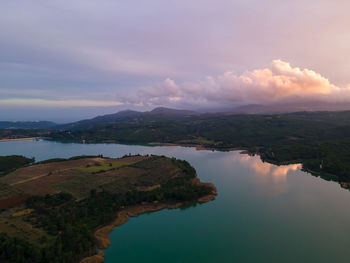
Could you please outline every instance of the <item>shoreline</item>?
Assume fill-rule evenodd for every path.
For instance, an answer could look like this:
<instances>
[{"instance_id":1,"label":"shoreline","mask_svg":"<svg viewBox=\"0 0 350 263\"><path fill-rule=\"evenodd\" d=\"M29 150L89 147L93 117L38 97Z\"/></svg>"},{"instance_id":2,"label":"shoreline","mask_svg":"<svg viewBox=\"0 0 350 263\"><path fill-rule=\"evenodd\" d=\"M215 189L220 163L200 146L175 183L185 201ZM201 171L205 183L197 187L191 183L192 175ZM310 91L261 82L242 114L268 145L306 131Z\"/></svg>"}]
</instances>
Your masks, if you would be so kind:
<instances>
[{"instance_id":1,"label":"shoreline","mask_svg":"<svg viewBox=\"0 0 350 263\"><path fill-rule=\"evenodd\" d=\"M172 143L168 143L152 142L147 145L154 146L174 146L191 147L195 147L197 151L205 150L216 151L240 151L240 154L258 155L262 161L278 166L283 165L298 164L302 164L301 170L314 176L323 178L324 180L328 179L337 183L344 189L350 190L350 182L344 182L339 180L339 176L331 173L312 170L303 166L302 160L298 159L298 160L287 161L277 162L269 159L263 160L259 152L257 151L253 151L243 147L235 147L223 149L219 149L214 147L206 147L200 144L188 144Z\"/></svg>"},{"instance_id":2,"label":"shoreline","mask_svg":"<svg viewBox=\"0 0 350 263\"><path fill-rule=\"evenodd\" d=\"M104 254L102 250L107 249L111 244L109 234L113 231L115 227L118 227L126 223L132 217L136 217L143 214L147 213L160 211L164 209L176 209L193 202L180 202L176 203L164 202L161 203L157 202L152 203L146 203L138 205L127 207L118 212L115 220L110 224L99 228L95 231L94 235L97 241L97 247L98 251L95 255L82 259L79 263L104 263ZM196 184L200 184L205 185L211 188L211 193L205 196L199 198L194 202L201 204L214 200L217 194L216 187L211 183L204 183L200 182L198 178L194 178L193 182Z\"/></svg>"},{"instance_id":3,"label":"shoreline","mask_svg":"<svg viewBox=\"0 0 350 263\"><path fill-rule=\"evenodd\" d=\"M204 150L211 151L222 151L226 152L235 151L240 151L240 154L257 155L261 156L259 152L250 150L244 147L236 147L226 148L222 149L213 147L207 147L203 145L199 144L194 144L172 143L150 142L145 144L149 146L171 146L190 147L194 147L198 151ZM346 189L350 189L350 182L343 182L338 180L339 178L337 175L325 172L318 171L314 171L308 168L302 167L302 170L312 175L317 177L322 176L327 178L334 179L333 181L338 183L342 188ZM263 161L271 164L278 165L286 165L298 163L302 164L302 160L298 160L288 161L277 162L272 160L266 159L265 160L261 159ZM44 138L38 137L27 137L29 138L7 139L0 139L0 142L23 141L30 140L38 140ZM113 143L111 142L102 141L98 143ZM112 141L114 143L124 144L116 141ZM80 142L74 142L77 143L82 143ZM139 143L135 145L140 145Z\"/></svg>"},{"instance_id":4,"label":"shoreline","mask_svg":"<svg viewBox=\"0 0 350 263\"><path fill-rule=\"evenodd\" d=\"M34 140L38 140L41 138L39 137L28 137L24 138L10 139L9 138L1 139L0 138L0 142L4 142L19 141Z\"/></svg>"},{"instance_id":5,"label":"shoreline","mask_svg":"<svg viewBox=\"0 0 350 263\"><path fill-rule=\"evenodd\" d=\"M341 181L337 180L339 177L337 175L325 172L321 173L321 172L316 171L306 168L302 168L301 170L312 175L312 176L319 177L324 180L331 181L332 181L339 184L343 189L350 190L350 182Z\"/></svg>"},{"instance_id":6,"label":"shoreline","mask_svg":"<svg viewBox=\"0 0 350 263\"><path fill-rule=\"evenodd\" d=\"M249 152L249 150L243 147L239 147L223 148L223 149L212 147L207 147L203 145L199 144L189 144L173 143L169 143L153 142L149 142L151 143L147 143L147 145L152 146L174 146L189 147L193 147L197 149L195 150L202 151L200 150L218 151L245 151Z\"/></svg>"}]
</instances>

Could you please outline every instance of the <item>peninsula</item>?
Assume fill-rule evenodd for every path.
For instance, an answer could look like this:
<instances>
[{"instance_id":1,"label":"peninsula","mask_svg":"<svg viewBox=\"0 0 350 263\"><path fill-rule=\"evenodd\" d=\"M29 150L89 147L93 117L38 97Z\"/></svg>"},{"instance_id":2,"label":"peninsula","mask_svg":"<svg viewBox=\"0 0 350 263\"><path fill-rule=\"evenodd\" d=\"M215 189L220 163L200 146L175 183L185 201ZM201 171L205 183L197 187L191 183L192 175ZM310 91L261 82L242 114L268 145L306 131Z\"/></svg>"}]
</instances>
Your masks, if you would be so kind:
<instances>
[{"instance_id":1,"label":"peninsula","mask_svg":"<svg viewBox=\"0 0 350 263\"><path fill-rule=\"evenodd\" d=\"M7 165L3 170L1 166L2 175L0 179L0 246L2 250L0 254L0 259L4 259L8 262L94 262L103 262L103 254L98 252L99 248L106 248L109 244L108 234L113 228L126 222L130 216L136 216L142 213L161 210L165 208L172 209L188 204L205 202L215 199L216 189L214 185L200 182L196 175L196 171L188 162L162 156L154 156L128 155L117 159L100 156L77 156L69 159L57 158L35 163L33 159L25 159L21 156L0 157L0 165L2 158L6 158ZM7 167L11 162L15 165L14 170Z\"/></svg>"}]
</instances>

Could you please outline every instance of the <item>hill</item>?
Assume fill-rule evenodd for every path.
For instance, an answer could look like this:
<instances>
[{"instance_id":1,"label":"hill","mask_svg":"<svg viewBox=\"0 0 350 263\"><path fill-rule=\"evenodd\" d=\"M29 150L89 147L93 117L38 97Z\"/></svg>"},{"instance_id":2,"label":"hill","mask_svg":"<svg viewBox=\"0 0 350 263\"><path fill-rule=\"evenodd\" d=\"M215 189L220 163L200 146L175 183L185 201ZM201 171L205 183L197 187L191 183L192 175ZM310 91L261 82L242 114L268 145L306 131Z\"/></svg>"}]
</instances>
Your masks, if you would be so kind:
<instances>
[{"instance_id":1,"label":"hill","mask_svg":"<svg viewBox=\"0 0 350 263\"><path fill-rule=\"evenodd\" d=\"M198 182L195 170L188 162L162 156L143 156L135 155L115 159L98 156L79 156L68 159L53 159L20 168L0 178L0 258L19 263L78 262L85 257L96 254L98 248L105 248L105 236L101 236L102 230L95 233L96 229L112 222L116 219L125 221L125 215L119 219L120 214L127 209L132 210L134 215L149 211L154 211L166 208L176 208L187 203L204 202L214 199L215 187L211 184Z\"/></svg>"}]
</instances>

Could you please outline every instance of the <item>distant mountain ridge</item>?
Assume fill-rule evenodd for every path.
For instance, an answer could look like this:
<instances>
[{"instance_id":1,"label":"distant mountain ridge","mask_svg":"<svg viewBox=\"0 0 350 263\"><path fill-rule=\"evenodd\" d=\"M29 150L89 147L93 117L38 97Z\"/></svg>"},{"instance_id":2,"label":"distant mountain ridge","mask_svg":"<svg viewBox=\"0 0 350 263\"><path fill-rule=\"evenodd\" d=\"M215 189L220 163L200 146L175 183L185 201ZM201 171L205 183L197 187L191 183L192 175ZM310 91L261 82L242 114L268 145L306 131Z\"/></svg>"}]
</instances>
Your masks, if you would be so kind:
<instances>
[{"instance_id":1,"label":"distant mountain ridge","mask_svg":"<svg viewBox=\"0 0 350 263\"><path fill-rule=\"evenodd\" d=\"M245 105L234 108L229 111L233 113L254 114L272 114L281 113L302 112L306 112L329 111L345 111L350 110L350 103L340 102L342 103L332 103L320 101L308 101L310 102L288 103L282 103L266 105L257 104Z\"/></svg>"},{"instance_id":2,"label":"distant mountain ridge","mask_svg":"<svg viewBox=\"0 0 350 263\"><path fill-rule=\"evenodd\" d=\"M87 129L99 125L113 123L138 123L147 121L149 122L156 121L179 120L188 118L203 117L211 117L238 114L280 114L300 112L325 112L346 111L350 111L350 103L333 103L318 101L304 102L294 103L284 103L265 105L258 104L244 105L229 109L224 109L213 111L199 111L175 109L163 107L154 108L153 110L144 112L132 110L124 110L111 114L103 115L70 123L62 124L58 124L48 121L0 121L0 129L55 129L62 130Z\"/></svg>"},{"instance_id":3,"label":"distant mountain ridge","mask_svg":"<svg viewBox=\"0 0 350 263\"><path fill-rule=\"evenodd\" d=\"M61 129L77 129L88 128L100 124L112 123L119 122L135 122L135 123L144 121L152 119L176 119L183 118L200 115L201 114L195 111L185 110L180 110L162 107L158 107L150 111L142 112L130 110L124 110L113 114L109 114L95 117L95 118L80 121L61 125L56 126L56 128Z\"/></svg>"},{"instance_id":4,"label":"distant mountain ridge","mask_svg":"<svg viewBox=\"0 0 350 263\"><path fill-rule=\"evenodd\" d=\"M46 129L51 128L57 125L56 123L49 121L0 121L0 129Z\"/></svg>"},{"instance_id":5,"label":"distant mountain ridge","mask_svg":"<svg viewBox=\"0 0 350 263\"><path fill-rule=\"evenodd\" d=\"M153 115L174 116L189 116L198 115L201 114L195 111L187 110L182 110L174 109L163 107L157 107L148 113L149 115Z\"/></svg>"},{"instance_id":6,"label":"distant mountain ridge","mask_svg":"<svg viewBox=\"0 0 350 263\"><path fill-rule=\"evenodd\" d=\"M62 130L87 129L99 125L111 123L139 123L147 121L172 120L179 120L194 117L211 117L236 114L280 114L300 112L329 112L350 110L350 103L329 103L312 101L314 102L286 103L282 104L264 105L255 104L239 106L230 110L224 110L217 112L210 112L202 113L195 111L174 109L163 107L159 107L152 110L143 112L131 110L124 110L116 113L99 116L93 118L56 126L53 128Z\"/></svg>"}]
</instances>

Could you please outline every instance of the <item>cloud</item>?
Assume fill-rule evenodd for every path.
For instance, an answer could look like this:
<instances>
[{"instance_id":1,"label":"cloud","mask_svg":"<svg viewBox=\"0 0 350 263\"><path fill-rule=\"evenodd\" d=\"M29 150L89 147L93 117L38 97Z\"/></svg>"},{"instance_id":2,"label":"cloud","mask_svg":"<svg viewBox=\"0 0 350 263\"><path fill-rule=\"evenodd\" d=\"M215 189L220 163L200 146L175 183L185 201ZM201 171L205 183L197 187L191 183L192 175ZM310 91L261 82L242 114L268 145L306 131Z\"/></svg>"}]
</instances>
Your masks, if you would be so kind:
<instances>
[{"instance_id":1,"label":"cloud","mask_svg":"<svg viewBox=\"0 0 350 263\"><path fill-rule=\"evenodd\" d=\"M131 90L127 93L119 92L115 101L109 100L87 99L75 98L71 95L68 100L63 97L50 98L47 93L45 98L40 98L42 91L33 89L23 93L10 89L0 89L0 93L18 96L0 99L0 106L4 107L9 106L42 107L51 108L74 107L104 107L113 106L136 107L151 107L160 106L198 108L202 107L211 108L230 107L245 104L256 103L269 104L285 102L315 101L340 102L347 102L350 97L350 86L342 88L331 83L327 78L312 70L293 67L288 63L281 60L274 60L269 67L245 72L241 74L236 74L232 71L228 71L216 77L208 76L198 81L187 81L180 83L176 83L172 78L167 78L163 81L153 85L141 87L135 92ZM24 98L24 94L35 95L31 98Z\"/></svg>"},{"instance_id":2,"label":"cloud","mask_svg":"<svg viewBox=\"0 0 350 263\"><path fill-rule=\"evenodd\" d=\"M122 102L114 101L108 101L86 100L50 100L46 99L14 98L10 98L8 99L0 99L0 107L30 107L41 108L39 107L48 108L55 108L78 107L101 107L120 106L124 104Z\"/></svg>"},{"instance_id":3,"label":"cloud","mask_svg":"<svg viewBox=\"0 0 350 263\"><path fill-rule=\"evenodd\" d=\"M251 103L264 103L293 102L303 100L308 100L343 101L349 99L350 87L341 88L333 84L326 78L320 74L312 70L293 67L288 63L281 60L273 60L269 68L258 69L251 71L247 71L239 75L229 71L216 77L209 76L197 82L185 82L178 84L173 80L169 78L162 82L152 86L140 88L136 94L127 98L128 101L136 102L151 106L162 105L169 105L216 106L230 106Z\"/></svg>"}]
</instances>

